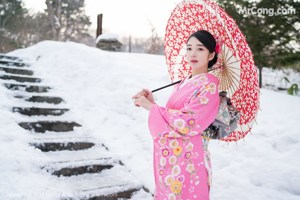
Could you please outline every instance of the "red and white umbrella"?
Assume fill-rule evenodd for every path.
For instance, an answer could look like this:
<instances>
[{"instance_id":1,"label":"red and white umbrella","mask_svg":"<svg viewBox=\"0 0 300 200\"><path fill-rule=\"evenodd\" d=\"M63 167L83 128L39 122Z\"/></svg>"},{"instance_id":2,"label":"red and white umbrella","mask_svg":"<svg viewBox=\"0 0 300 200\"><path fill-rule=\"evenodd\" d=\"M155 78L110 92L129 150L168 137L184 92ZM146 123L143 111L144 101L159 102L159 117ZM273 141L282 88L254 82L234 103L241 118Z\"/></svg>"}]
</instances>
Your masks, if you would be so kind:
<instances>
[{"instance_id":1,"label":"red and white umbrella","mask_svg":"<svg viewBox=\"0 0 300 200\"><path fill-rule=\"evenodd\" d=\"M254 63L252 52L244 36L235 22L217 3L206 0L184 0L176 6L172 12L167 24L164 44L165 48L166 60L168 67L168 71L172 81L182 80L187 76L191 74L191 68L185 58L186 43L189 36L194 32L198 30L205 30L210 32L216 39L220 49L218 60L210 72L217 76L220 81L219 91L227 91L227 95L233 104L240 113L240 117L237 128L227 137L221 140L228 141L236 141L244 137L249 133L254 122L259 108L259 89L257 68Z\"/></svg>"}]
</instances>

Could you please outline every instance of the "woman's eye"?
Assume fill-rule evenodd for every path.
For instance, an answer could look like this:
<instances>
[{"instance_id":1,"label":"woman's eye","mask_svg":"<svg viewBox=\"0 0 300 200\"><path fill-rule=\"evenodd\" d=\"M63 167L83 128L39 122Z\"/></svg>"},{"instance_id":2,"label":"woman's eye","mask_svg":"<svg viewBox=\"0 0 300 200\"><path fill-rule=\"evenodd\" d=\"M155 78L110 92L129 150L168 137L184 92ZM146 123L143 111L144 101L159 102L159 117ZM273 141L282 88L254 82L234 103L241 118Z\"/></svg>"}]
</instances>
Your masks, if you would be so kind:
<instances>
[{"instance_id":1,"label":"woman's eye","mask_svg":"<svg viewBox=\"0 0 300 200\"><path fill-rule=\"evenodd\" d=\"M186 50L189 51L192 49L188 47Z\"/></svg>"},{"instance_id":2,"label":"woman's eye","mask_svg":"<svg viewBox=\"0 0 300 200\"><path fill-rule=\"evenodd\" d=\"M203 51L205 49L202 48L198 48L198 51Z\"/></svg>"}]
</instances>

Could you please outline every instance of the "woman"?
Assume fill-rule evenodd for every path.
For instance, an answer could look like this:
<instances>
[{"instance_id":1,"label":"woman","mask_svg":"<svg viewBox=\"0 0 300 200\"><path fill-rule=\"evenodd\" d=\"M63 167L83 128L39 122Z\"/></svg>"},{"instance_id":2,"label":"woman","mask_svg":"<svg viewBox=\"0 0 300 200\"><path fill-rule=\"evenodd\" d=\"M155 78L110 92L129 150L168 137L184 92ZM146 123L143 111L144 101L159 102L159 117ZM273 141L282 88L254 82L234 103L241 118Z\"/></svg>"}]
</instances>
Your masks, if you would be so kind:
<instances>
[{"instance_id":1,"label":"woman","mask_svg":"<svg viewBox=\"0 0 300 200\"><path fill-rule=\"evenodd\" d=\"M194 199L201 200L209 200L210 180L209 170L210 166L207 158L206 147L206 140L202 138L201 134L214 120L218 112L219 100L218 88L219 80L214 76L206 72L216 63L217 59L216 41L212 35L206 31L202 30L194 33L189 37L186 46L186 58L192 69L192 74L176 85L165 107L160 107L154 102L152 93L149 90L145 89L133 96L135 105L150 110L148 122L150 131L154 141L154 172L156 188L155 191L155 200L162 200L174 199L178 200L190 200Z\"/></svg>"}]
</instances>

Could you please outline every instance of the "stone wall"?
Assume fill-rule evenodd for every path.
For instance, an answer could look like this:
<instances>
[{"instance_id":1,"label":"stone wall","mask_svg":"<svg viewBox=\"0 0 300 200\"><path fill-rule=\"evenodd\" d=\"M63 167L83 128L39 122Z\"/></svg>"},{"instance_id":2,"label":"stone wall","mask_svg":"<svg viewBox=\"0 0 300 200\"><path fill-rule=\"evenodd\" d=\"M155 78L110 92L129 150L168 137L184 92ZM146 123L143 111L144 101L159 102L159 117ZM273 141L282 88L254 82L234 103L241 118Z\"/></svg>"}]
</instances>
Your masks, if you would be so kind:
<instances>
[{"instance_id":1,"label":"stone wall","mask_svg":"<svg viewBox=\"0 0 300 200\"><path fill-rule=\"evenodd\" d=\"M121 51L122 45L123 44L116 39L101 39L97 41L96 46L98 48L102 50L118 52Z\"/></svg>"}]
</instances>

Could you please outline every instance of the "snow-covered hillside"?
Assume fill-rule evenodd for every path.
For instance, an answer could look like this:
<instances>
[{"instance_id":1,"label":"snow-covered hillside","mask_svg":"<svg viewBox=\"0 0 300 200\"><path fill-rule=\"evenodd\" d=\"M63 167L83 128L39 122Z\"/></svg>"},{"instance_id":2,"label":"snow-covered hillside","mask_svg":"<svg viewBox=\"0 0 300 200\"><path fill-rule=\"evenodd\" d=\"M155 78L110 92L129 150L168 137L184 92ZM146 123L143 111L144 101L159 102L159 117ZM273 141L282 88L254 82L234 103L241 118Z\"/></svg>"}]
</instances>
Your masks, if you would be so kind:
<instances>
[{"instance_id":1,"label":"snow-covered hillside","mask_svg":"<svg viewBox=\"0 0 300 200\"><path fill-rule=\"evenodd\" d=\"M82 124L86 135L95 138L103 143L129 167L136 176L153 192L154 188L154 182L152 166L152 140L147 125L148 111L134 106L131 97L142 88L154 89L170 82L164 57L153 55L106 52L80 44L69 42L65 43L46 41L28 48L11 52L10 55L27 57L31 63L36 75L42 78L44 83L54 88L52 95L58 95L64 98L71 112L67 116ZM211 152L213 168L213 185L211 195L211 200L298 200L300 196L300 136L300 98L262 88L261 93L261 108L252 132L242 141L229 144L217 141L212 141L209 148ZM17 102L4 87L0 86L0 190L0 199L39 199L36 194L47 194L44 199L51 199L51 194L58 193L55 180L45 172L41 173L39 163L47 162L47 158L38 150L28 145L31 136L15 122L21 121L22 115L13 115L10 110L11 106ZM172 88L155 93L155 97L159 105L164 105Z\"/></svg>"}]
</instances>

